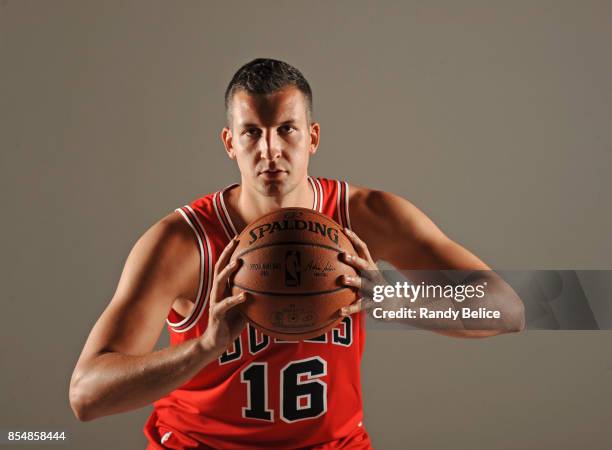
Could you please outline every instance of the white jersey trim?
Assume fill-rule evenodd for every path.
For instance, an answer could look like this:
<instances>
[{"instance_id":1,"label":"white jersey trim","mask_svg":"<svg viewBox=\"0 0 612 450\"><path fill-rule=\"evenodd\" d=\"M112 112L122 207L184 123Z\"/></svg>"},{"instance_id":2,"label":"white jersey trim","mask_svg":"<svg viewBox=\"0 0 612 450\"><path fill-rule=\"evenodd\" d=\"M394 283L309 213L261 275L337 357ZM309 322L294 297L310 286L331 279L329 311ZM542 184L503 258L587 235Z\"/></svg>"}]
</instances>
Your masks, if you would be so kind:
<instances>
[{"instance_id":1,"label":"white jersey trim","mask_svg":"<svg viewBox=\"0 0 612 450\"><path fill-rule=\"evenodd\" d=\"M226 236L227 236L228 240L231 240L232 238L229 233L225 224L221 217L221 215L217 206L217 196L219 195L219 191L214 194L213 200L213 204L215 212L220 223Z\"/></svg>"},{"instance_id":2,"label":"white jersey trim","mask_svg":"<svg viewBox=\"0 0 612 450\"><path fill-rule=\"evenodd\" d=\"M348 228L352 230L351 221L350 223L349 204L349 184L345 181L344 180L345 188L345 206L344 204L345 209L345 213L347 225Z\"/></svg>"},{"instance_id":3,"label":"white jersey trim","mask_svg":"<svg viewBox=\"0 0 612 450\"><path fill-rule=\"evenodd\" d=\"M312 178L313 177L308 176L308 180L313 192L313 202L312 209L316 211L318 211L318 194L317 189Z\"/></svg>"},{"instance_id":4,"label":"white jersey trim","mask_svg":"<svg viewBox=\"0 0 612 450\"><path fill-rule=\"evenodd\" d=\"M185 212L181 208L177 208L175 211L180 213L194 233L197 240L200 258L200 267L199 282L196 300L192 312L196 310L197 304L199 301L201 296L203 285L203 281L204 269L205 265L203 260L204 256L203 246L201 238L195 227ZM182 320L178 322L172 322L168 319L165 321L172 327L177 327L182 325L187 322L192 314L191 313Z\"/></svg>"},{"instance_id":5,"label":"white jersey trim","mask_svg":"<svg viewBox=\"0 0 612 450\"><path fill-rule=\"evenodd\" d=\"M228 186L220 192L220 200L222 208L233 233L236 235L238 234L229 214L225 204L224 197L224 195L225 191L231 187L236 186L236 184L231 184L233 185Z\"/></svg>"},{"instance_id":6,"label":"white jersey trim","mask_svg":"<svg viewBox=\"0 0 612 450\"><path fill-rule=\"evenodd\" d=\"M340 202L342 190L341 183L339 180L336 180L337 187L336 198L336 206L338 221L343 228L345 225L342 220L342 214L340 209L341 207L341 202Z\"/></svg>"},{"instance_id":7,"label":"white jersey trim","mask_svg":"<svg viewBox=\"0 0 612 450\"><path fill-rule=\"evenodd\" d=\"M200 257L200 274L197 298L191 313L181 321L176 323L171 322L166 318L166 322L172 327L174 332L181 333L188 331L198 322L204 311L208 300L211 288L213 274L212 263L212 253L209 240L205 230L197 215L189 205L185 206L193 216L202 231L204 240L203 245L200 235L188 215L180 208L176 210L181 214L195 233L199 245ZM202 296L205 263L204 258L204 245L205 243L207 251L208 273L205 294ZM188 327L181 329L175 329L190 321L193 321ZM195 312L199 310L197 317L193 318ZM203 302L202 306L198 309L200 302Z\"/></svg>"},{"instance_id":8,"label":"white jersey trim","mask_svg":"<svg viewBox=\"0 0 612 450\"><path fill-rule=\"evenodd\" d=\"M349 215L349 187L348 183L344 181L336 180L337 187L337 191L336 202L338 218L340 222L346 222L340 224L352 230ZM344 198L342 195L344 187ZM344 220L342 219L344 214Z\"/></svg>"},{"instance_id":9,"label":"white jersey trim","mask_svg":"<svg viewBox=\"0 0 612 450\"><path fill-rule=\"evenodd\" d=\"M314 180L318 188L319 192L318 199L319 199L318 212L322 213L323 211L324 197L324 192L321 184L319 179L315 178Z\"/></svg>"}]
</instances>

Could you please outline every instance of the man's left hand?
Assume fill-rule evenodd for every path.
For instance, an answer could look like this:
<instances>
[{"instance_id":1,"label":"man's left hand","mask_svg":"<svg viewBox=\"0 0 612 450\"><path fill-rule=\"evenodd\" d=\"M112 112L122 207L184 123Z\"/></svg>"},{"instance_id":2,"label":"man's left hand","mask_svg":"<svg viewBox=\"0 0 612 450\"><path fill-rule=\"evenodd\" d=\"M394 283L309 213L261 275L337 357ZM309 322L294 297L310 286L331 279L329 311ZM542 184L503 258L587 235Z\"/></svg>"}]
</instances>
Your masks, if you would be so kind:
<instances>
[{"instance_id":1,"label":"man's left hand","mask_svg":"<svg viewBox=\"0 0 612 450\"><path fill-rule=\"evenodd\" d=\"M343 285L354 287L358 289L362 297L350 305L342 308L339 313L342 317L351 315L358 312L371 309L375 303L372 299L374 285L381 285L387 283L379 271L364 241L359 238L352 230L345 228L344 231L356 250L356 254L346 252L341 254L341 260L354 268L358 275L352 277L342 276L339 282Z\"/></svg>"}]
</instances>

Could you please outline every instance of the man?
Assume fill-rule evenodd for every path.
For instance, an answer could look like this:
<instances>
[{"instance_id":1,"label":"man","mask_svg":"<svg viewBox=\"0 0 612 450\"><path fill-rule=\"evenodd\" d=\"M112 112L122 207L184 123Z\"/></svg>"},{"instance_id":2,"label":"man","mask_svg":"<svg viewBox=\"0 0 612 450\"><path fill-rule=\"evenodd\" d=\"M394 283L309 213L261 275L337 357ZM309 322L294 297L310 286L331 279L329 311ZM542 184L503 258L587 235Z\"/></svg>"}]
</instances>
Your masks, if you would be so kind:
<instances>
[{"instance_id":1,"label":"man","mask_svg":"<svg viewBox=\"0 0 612 450\"><path fill-rule=\"evenodd\" d=\"M266 213L288 206L312 208L328 215L344 226L358 253L343 256L343 261L359 270L361 277L338 280L368 293L372 284L380 280L374 261L385 260L400 269L442 269L485 270L489 267L467 250L447 238L420 210L396 195L308 176L308 162L319 146L320 125L312 120L312 93L300 71L284 62L258 58L239 69L226 90L227 125L221 136L228 156L238 163L242 182L201 198L163 218L141 237L130 253L114 297L93 328L75 368L70 387L70 404L80 421L135 409L154 402L155 408L144 429L151 448L371 448L370 441L362 423L359 365L365 337L361 317L367 303L361 300L339 312L344 318L337 328L318 338L300 342L286 342L264 336L249 325L233 307L247 300L244 294L230 296L227 282L241 264L231 259L237 236L247 224ZM497 305L504 319L490 322L488 329L475 329L465 322L434 321L431 327L442 333L463 337L486 336L523 329L522 303L513 295ZM152 353L166 320L172 346Z\"/></svg>"}]
</instances>

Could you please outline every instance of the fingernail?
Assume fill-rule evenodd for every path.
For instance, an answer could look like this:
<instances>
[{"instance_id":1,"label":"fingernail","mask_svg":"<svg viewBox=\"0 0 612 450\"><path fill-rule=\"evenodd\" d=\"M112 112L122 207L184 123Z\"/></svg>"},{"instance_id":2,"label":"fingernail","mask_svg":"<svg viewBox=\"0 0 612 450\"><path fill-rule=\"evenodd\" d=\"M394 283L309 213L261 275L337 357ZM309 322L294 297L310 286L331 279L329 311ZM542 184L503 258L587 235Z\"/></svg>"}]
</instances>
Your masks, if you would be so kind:
<instances>
[{"instance_id":1,"label":"fingernail","mask_svg":"<svg viewBox=\"0 0 612 450\"><path fill-rule=\"evenodd\" d=\"M344 279L345 283L351 283L353 282L353 278L350 276L346 276L345 274Z\"/></svg>"},{"instance_id":2,"label":"fingernail","mask_svg":"<svg viewBox=\"0 0 612 450\"><path fill-rule=\"evenodd\" d=\"M241 300L243 300L246 296L245 292L241 292L238 297Z\"/></svg>"},{"instance_id":3,"label":"fingernail","mask_svg":"<svg viewBox=\"0 0 612 450\"><path fill-rule=\"evenodd\" d=\"M353 256L350 254L346 253L344 254L347 261L348 259L349 261L353 259Z\"/></svg>"}]
</instances>

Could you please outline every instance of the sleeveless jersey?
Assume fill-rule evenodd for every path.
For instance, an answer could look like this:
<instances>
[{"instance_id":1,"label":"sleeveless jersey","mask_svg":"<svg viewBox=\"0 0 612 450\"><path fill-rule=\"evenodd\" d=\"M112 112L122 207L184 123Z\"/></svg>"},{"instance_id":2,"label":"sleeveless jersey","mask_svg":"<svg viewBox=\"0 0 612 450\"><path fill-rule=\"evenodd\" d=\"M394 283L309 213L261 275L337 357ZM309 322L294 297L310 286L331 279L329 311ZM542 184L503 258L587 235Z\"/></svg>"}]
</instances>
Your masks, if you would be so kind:
<instances>
[{"instance_id":1,"label":"sleeveless jersey","mask_svg":"<svg viewBox=\"0 0 612 450\"><path fill-rule=\"evenodd\" d=\"M360 374L360 362L365 343L365 327L362 312L343 319L336 328L319 337L303 341L285 341L267 336L248 324L241 334L225 352L182 386L155 402L153 411L144 428L151 449L175 448L224 449L370 448L369 439L362 425L362 404ZM188 317L183 317L171 308L167 319L171 346L203 335L208 322L208 303L215 262L230 240L238 233L227 211L224 194L232 185L218 192L204 196L177 210L193 230L200 253L200 276L195 306ZM341 181L309 177L308 181L314 193L313 209L330 217L349 229L348 184Z\"/></svg>"}]
</instances>

